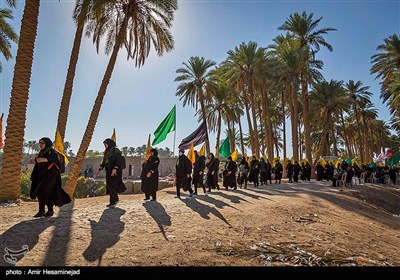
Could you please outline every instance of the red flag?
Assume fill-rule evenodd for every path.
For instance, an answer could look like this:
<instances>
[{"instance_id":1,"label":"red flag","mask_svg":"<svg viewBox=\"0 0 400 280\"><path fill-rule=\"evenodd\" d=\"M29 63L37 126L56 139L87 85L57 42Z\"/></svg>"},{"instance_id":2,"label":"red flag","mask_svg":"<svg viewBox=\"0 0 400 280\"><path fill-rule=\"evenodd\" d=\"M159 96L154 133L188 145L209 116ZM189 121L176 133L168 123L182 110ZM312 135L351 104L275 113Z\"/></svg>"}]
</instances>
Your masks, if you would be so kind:
<instances>
[{"instance_id":1,"label":"red flag","mask_svg":"<svg viewBox=\"0 0 400 280\"><path fill-rule=\"evenodd\" d=\"M387 158L391 158L394 154L394 151L392 150L388 150L386 154Z\"/></svg>"}]
</instances>

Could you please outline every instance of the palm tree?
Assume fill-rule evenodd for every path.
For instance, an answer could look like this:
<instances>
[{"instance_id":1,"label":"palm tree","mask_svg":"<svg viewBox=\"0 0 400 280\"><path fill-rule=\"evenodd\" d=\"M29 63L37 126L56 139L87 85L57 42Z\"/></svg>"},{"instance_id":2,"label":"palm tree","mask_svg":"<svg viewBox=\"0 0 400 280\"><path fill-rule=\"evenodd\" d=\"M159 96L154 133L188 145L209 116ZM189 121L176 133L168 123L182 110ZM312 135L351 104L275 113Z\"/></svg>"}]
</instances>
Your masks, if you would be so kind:
<instances>
[{"instance_id":1,"label":"palm tree","mask_svg":"<svg viewBox=\"0 0 400 280\"><path fill-rule=\"evenodd\" d=\"M11 41L17 43L18 41L18 36L14 31L13 27L8 23L7 23L6 19L13 19L12 12L11 10L7 9L2 9L1 7L0 12L0 51L3 55L7 61L11 58L12 58L11 49ZM0 74L2 71L2 66L0 62Z\"/></svg>"},{"instance_id":2,"label":"palm tree","mask_svg":"<svg viewBox=\"0 0 400 280\"><path fill-rule=\"evenodd\" d=\"M57 122L57 126L56 133L58 129L61 136L61 140L65 138L65 134L67 122L70 103L73 88L73 84L79 55L80 47L82 39L85 21L90 10L91 5L93 0L76 0L76 2L73 17L77 27L76 28L72 51L71 52L69 64L61 102Z\"/></svg>"},{"instance_id":3,"label":"palm tree","mask_svg":"<svg viewBox=\"0 0 400 280\"><path fill-rule=\"evenodd\" d=\"M315 60L314 54L319 51L321 45L326 47L329 51L333 50L332 46L326 42L323 36L327 34L331 31L337 31L333 28L328 28L316 29L323 17L321 17L316 20L313 19L313 13L308 14L304 11L301 15L298 13L291 14L284 24L277 29L289 31L294 35L295 39L299 40L301 44L301 47L305 47L310 48L312 54L309 58L309 60ZM311 161L312 152L311 149L311 132L308 99L308 84L313 80L307 79L307 67L304 68L301 74L302 100L303 104L304 132L305 139L306 157ZM322 64L321 67L316 68L322 69Z\"/></svg>"},{"instance_id":4,"label":"palm tree","mask_svg":"<svg viewBox=\"0 0 400 280\"><path fill-rule=\"evenodd\" d=\"M400 85L399 81L400 73L400 40L399 35L395 34L383 40L385 43L378 46L376 50L381 52L376 54L371 57L373 65L371 69L371 74L377 74L376 78L382 78L381 87L381 93L380 97L385 101L383 102L388 102L388 104L392 114L398 117L400 116Z\"/></svg>"},{"instance_id":5,"label":"palm tree","mask_svg":"<svg viewBox=\"0 0 400 280\"><path fill-rule=\"evenodd\" d=\"M359 115L360 108L362 108L371 103L370 98L373 94L367 90L369 90L369 86L363 86L363 83L360 81L355 82L352 80L350 80L345 84L344 89L347 94L349 98L350 104L350 108L353 110L357 125L358 131L362 131L361 123ZM364 150L363 139L366 137L363 133L359 138L359 144L360 158L363 163L365 161L363 152Z\"/></svg>"},{"instance_id":6,"label":"palm tree","mask_svg":"<svg viewBox=\"0 0 400 280\"><path fill-rule=\"evenodd\" d=\"M3 156L2 168L0 171L0 200L14 200L19 197L20 175L24 137L24 133L26 118L27 103L28 99L30 84L31 72L33 61L33 54L35 45L35 41L37 33L40 0L25 1L25 5L22 18L19 42L14 70L9 110L13 114L8 114L6 130L5 131L5 146ZM11 4L13 1L9 1Z\"/></svg>"},{"instance_id":7,"label":"palm tree","mask_svg":"<svg viewBox=\"0 0 400 280\"><path fill-rule=\"evenodd\" d=\"M314 113L315 111L315 121L320 124L322 131L320 143L317 155L314 161L317 161L321 155L330 155L330 139L337 141L333 138L332 129L335 124L335 116L339 115L346 107L348 102L348 98L344 92L341 81L332 80L329 82L322 82L315 85L311 92L310 99Z\"/></svg>"},{"instance_id":8,"label":"palm tree","mask_svg":"<svg viewBox=\"0 0 400 280\"><path fill-rule=\"evenodd\" d=\"M176 96L179 96L181 101L183 98L183 105L184 107L189 104L197 110L199 104L202 115L203 122L206 122L207 113L206 112L206 105L209 95L208 89L213 87L213 76L210 68L216 65L216 62L201 57L193 56L195 57L190 57L188 63L183 63L184 67L176 70L176 73L180 75L174 79L177 82L181 82L177 89ZM206 152L210 152L209 138L207 128L206 143Z\"/></svg>"},{"instance_id":9,"label":"palm tree","mask_svg":"<svg viewBox=\"0 0 400 280\"><path fill-rule=\"evenodd\" d=\"M93 8L97 12L91 15L88 25L88 32L93 33L93 40L96 44L98 51L101 38L107 33L106 45L105 48L106 54L111 54L105 73L98 92L85 132L66 184L65 191L72 197L86 152L90 144L99 114L116 62L119 50L123 47L125 47L128 57L135 61L135 66L139 67L143 65L148 56L153 45L159 56L172 50L174 44L172 36L169 30L172 24L174 12L177 8L177 0L150 0L146 1L126 0L115 0L110 2L98 1L94 1L94 5L101 5Z\"/></svg>"}]
</instances>

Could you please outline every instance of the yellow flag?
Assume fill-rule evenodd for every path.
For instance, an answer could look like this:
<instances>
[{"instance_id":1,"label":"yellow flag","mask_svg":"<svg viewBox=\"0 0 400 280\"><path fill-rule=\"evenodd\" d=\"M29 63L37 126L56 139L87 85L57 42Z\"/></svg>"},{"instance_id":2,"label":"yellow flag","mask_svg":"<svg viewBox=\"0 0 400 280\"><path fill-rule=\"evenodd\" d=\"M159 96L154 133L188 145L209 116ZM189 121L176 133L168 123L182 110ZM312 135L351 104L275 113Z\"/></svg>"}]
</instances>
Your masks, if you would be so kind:
<instances>
[{"instance_id":1,"label":"yellow flag","mask_svg":"<svg viewBox=\"0 0 400 280\"><path fill-rule=\"evenodd\" d=\"M205 143L204 143L201 148L199 152L198 151L199 156L205 156Z\"/></svg>"},{"instance_id":2,"label":"yellow flag","mask_svg":"<svg viewBox=\"0 0 400 280\"><path fill-rule=\"evenodd\" d=\"M192 143L188 152L188 156L187 154L188 159L193 163L191 164L195 164L196 159L194 151L194 144Z\"/></svg>"},{"instance_id":3,"label":"yellow flag","mask_svg":"<svg viewBox=\"0 0 400 280\"><path fill-rule=\"evenodd\" d=\"M218 147L215 154L215 158L219 158L219 150Z\"/></svg>"},{"instance_id":4,"label":"yellow flag","mask_svg":"<svg viewBox=\"0 0 400 280\"><path fill-rule=\"evenodd\" d=\"M295 159L294 156L292 156L291 161L292 165L293 164L295 163Z\"/></svg>"},{"instance_id":5,"label":"yellow flag","mask_svg":"<svg viewBox=\"0 0 400 280\"><path fill-rule=\"evenodd\" d=\"M145 157L146 162L148 160L150 156L150 152L152 148L150 140L151 134L149 134L147 145Z\"/></svg>"},{"instance_id":6,"label":"yellow flag","mask_svg":"<svg viewBox=\"0 0 400 280\"><path fill-rule=\"evenodd\" d=\"M64 160L66 165L70 162L69 161L65 153L65 150L62 138L61 139L61 135L57 129L56 136L54 143L54 149L60 153L64 156Z\"/></svg>"},{"instance_id":7,"label":"yellow flag","mask_svg":"<svg viewBox=\"0 0 400 280\"><path fill-rule=\"evenodd\" d=\"M277 157L273 159L273 161L272 166L275 167L276 163L276 161L280 161L280 157Z\"/></svg>"},{"instance_id":8,"label":"yellow flag","mask_svg":"<svg viewBox=\"0 0 400 280\"><path fill-rule=\"evenodd\" d=\"M0 118L0 149L4 147L3 138L3 117L4 115L3 112Z\"/></svg>"},{"instance_id":9,"label":"yellow flag","mask_svg":"<svg viewBox=\"0 0 400 280\"><path fill-rule=\"evenodd\" d=\"M115 127L113 130L113 134L112 134L111 138L115 143L116 141L116 136Z\"/></svg>"},{"instance_id":10,"label":"yellow flag","mask_svg":"<svg viewBox=\"0 0 400 280\"><path fill-rule=\"evenodd\" d=\"M341 163L341 161L342 160L338 159L335 164L335 168L337 169Z\"/></svg>"},{"instance_id":11,"label":"yellow flag","mask_svg":"<svg viewBox=\"0 0 400 280\"><path fill-rule=\"evenodd\" d=\"M235 149L233 153L231 155L233 161L237 161L238 157L238 153L236 149Z\"/></svg>"}]
</instances>

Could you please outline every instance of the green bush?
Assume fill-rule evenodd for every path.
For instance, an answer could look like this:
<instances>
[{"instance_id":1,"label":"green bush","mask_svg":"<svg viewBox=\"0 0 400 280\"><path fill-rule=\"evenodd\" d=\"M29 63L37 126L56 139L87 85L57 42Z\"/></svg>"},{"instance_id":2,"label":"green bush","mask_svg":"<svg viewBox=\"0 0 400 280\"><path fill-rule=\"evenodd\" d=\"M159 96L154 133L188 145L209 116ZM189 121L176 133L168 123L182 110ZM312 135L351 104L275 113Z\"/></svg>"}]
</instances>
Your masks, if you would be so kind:
<instances>
[{"instance_id":1,"label":"green bush","mask_svg":"<svg viewBox=\"0 0 400 280\"><path fill-rule=\"evenodd\" d=\"M20 195L23 197L30 197L31 180L30 179L31 175L31 171L29 170L21 172L20 193Z\"/></svg>"},{"instance_id":2,"label":"green bush","mask_svg":"<svg viewBox=\"0 0 400 280\"><path fill-rule=\"evenodd\" d=\"M106 188L105 181L96 181L92 178L85 178L82 176L78 178L78 179L74 195L75 198L79 198L92 197L104 195L106 194Z\"/></svg>"}]
</instances>

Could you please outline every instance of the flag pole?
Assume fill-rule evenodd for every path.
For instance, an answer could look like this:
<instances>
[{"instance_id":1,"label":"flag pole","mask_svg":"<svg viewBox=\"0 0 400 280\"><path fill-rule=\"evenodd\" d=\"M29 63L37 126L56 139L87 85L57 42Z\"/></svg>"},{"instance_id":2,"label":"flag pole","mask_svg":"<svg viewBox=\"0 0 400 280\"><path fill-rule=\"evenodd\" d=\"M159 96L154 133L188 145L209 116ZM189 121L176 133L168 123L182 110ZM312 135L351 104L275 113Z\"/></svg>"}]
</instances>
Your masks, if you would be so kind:
<instances>
[{"instance_id":1,"label":"flag pole","mask_svg":"<svg viewBox=\"0 0 400 280\"><path fill-rule=\"evenodd\" d=\"M174 133L173 148L173 156L175 156L175 147L176 133L176 129L175 127Z\"/></svg>"}]
</instances>

